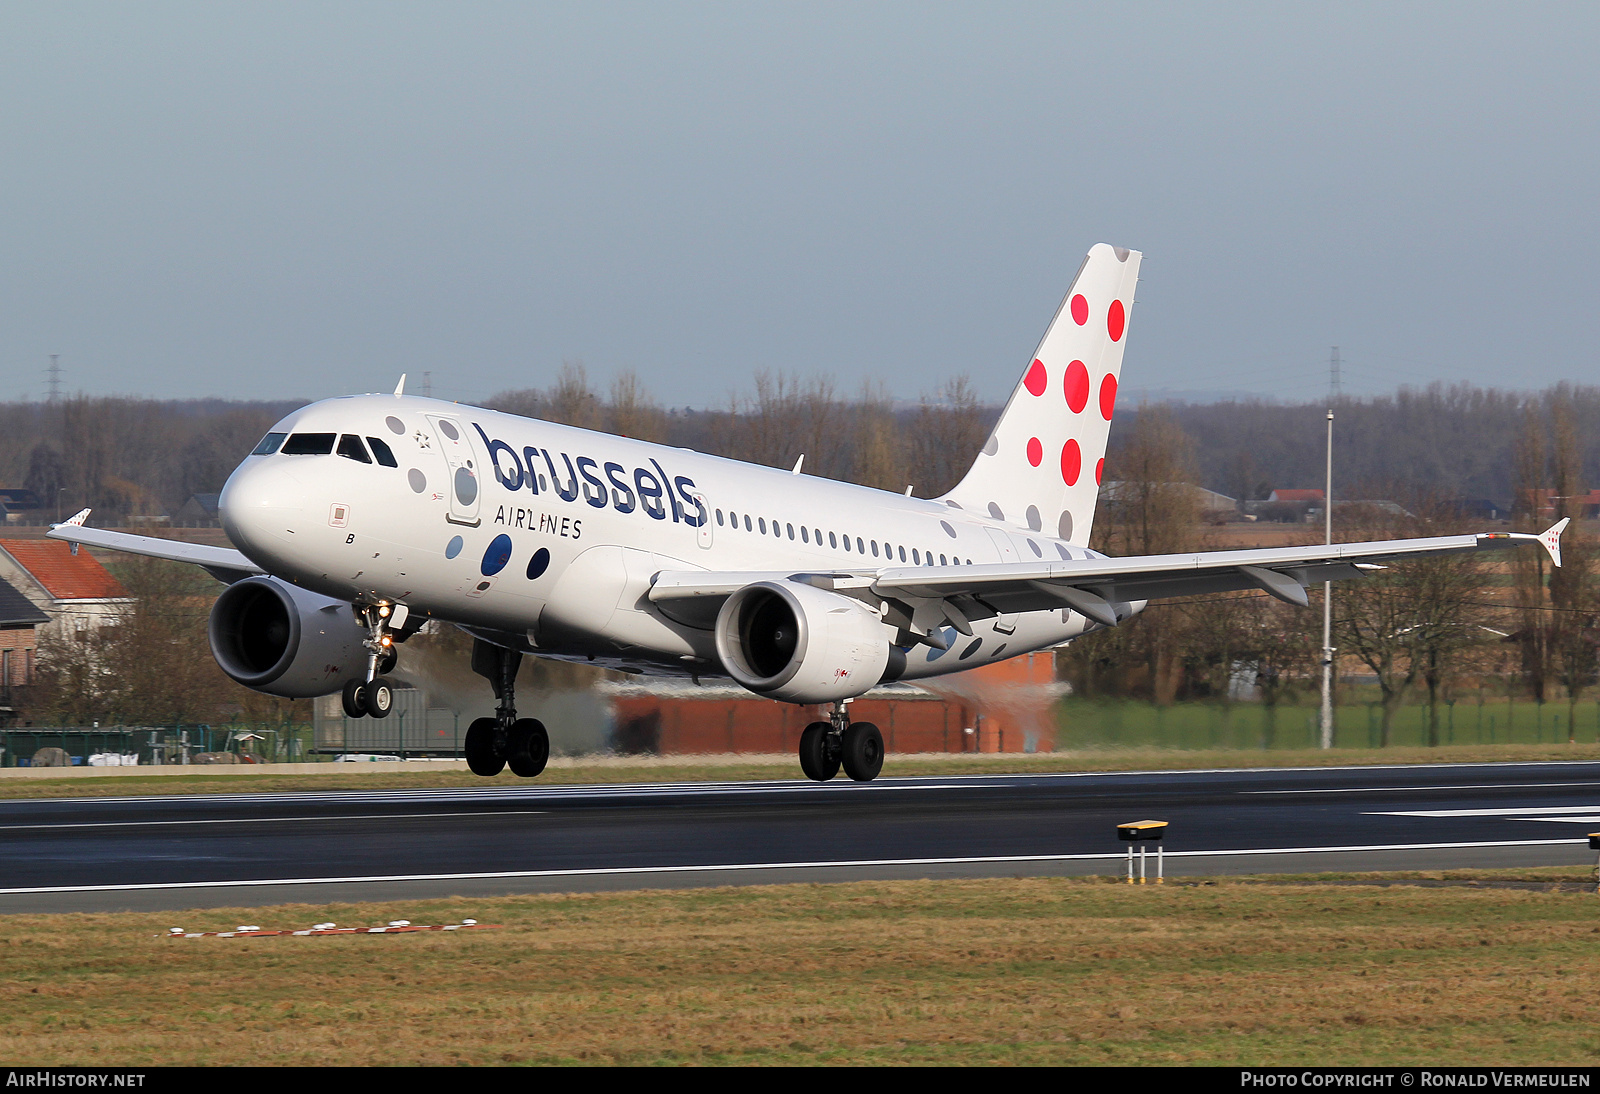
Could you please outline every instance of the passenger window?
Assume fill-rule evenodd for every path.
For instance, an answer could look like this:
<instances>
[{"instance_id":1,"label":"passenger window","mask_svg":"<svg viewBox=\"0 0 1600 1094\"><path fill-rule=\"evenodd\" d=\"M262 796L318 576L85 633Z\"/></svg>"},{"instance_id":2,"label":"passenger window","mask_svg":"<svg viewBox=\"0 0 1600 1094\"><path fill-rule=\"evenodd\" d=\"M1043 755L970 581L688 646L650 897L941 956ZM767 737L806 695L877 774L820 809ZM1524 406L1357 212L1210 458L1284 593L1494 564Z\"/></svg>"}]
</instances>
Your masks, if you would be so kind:
<instances>
[{"instance_id":1,"label":"passenger window","mask_svg":"<svg viewBox=\"0 0 1600 1094\"><path fill-rule=\"evenodd\" d=\"M849 552L852 550L850 537L847 535L843 537L844 551Z\"/></svg>"},{"instance_id":2,"label":"passenger window","mask_svg":"<svg viewBox=\"0 0 1600 1094\"><path fill-rule=\"evenodd\" d=\"M340 439L337 451L340 456L363 463L370 464L372 461L359 437L352 435L343 435Z\"/></svg>"},{"instance_id":3,"label":"passenger window","mask_svg":"<svg viewBox=\"0 0 1600 1094\"><path fill-rule=\"evenodd\" d=\"M820 529L814 529L813 533L814 537L814 542L820 547L822 541L822 533Z\"/></svg>"},{"instance_id":4,"label":"passenger window","mask_svg":"<svg viewBox=\"0 0 1600 1094\"><path fill-rule=\"evenodd\" d=\"M378 464L389 467L399 467L390 447L383 440L373 437L366 437L367 441Z\"/></svg>"},{"instance_id":5,"label":"passenger window","mask_svg":"<svg viewBox=\"0 0 1600 1094\"><path fill-rule=\"evenodd\" d=\"M835 533L830 531L828 534L828 541L831 549L837 549L838 545Z\"/></svg>"},{"instance_id":6,"label":"passenger window","mask_svg":"<svg viewBox=\"0 0 1600 1094\"><path fill-rule=\"evenodd\" d=\"M786 524L787 537L791 541L795 539L795 532L793 524Z\"/></svg>"},{"instance_id":7,"label":"passenger window","mask_svg":"<svg viewBox=\"0 0 1600 1094\"><path fill-rule=\"evenodd\" d=\"M335 433L297 433L290 436L281 449L282 453L288 455L319 455L332 453L336 437Z\"/></svg>"},{"instance_id":8,"label":"passenger window","mask_svg":"<svg viewBox=\"0 0 1600 1094\"><path fill-rule=\"evenodd\" d=\"M874 540L870 542L871 552L874 557L878 557L879 551L878 542Z\"/></svg>"},{"instance_id":9,"label":"passenger window","mask_svg":"<svg viewBox=\"0 0 1600 1094\"><path fill-rule=\"evenodd\" d=\"M743 519L744 529L748 532L753 530L752 521L748 514L746 514Z\"/></svg>"},{"instance_id":10,"label":"passenger window","mask_svg":"<svg viewBox=\"0 0 1600 1094\"><path fill-rule=\"evenodd\" d=\"M724 516L723 512L720 508L715 510L715 513L718 527L724 526Z\"/></svg>"},{"instance_id":11,"label":"passenger window","mask_svg":"<svg viewBox=\"0 0 1600 1094\"><path fill-rule=\"evenodd\" d=\"M761 534L766 534L767 530L767 525L764 517L758 518L758 523Z\"/></svg>"},{"instance_id":12,"label":"passenger window","mask_svg":"<svg viewBox=\"0 0 1600 1094\"><path fill-rule=\"evenodd\" d=\"M863 541L861 537L856 537L856 546L858 553L865 554L866 549Z\"/></svg>"},{"instance_id":13,"label":"passenger window","mask_svg":"<svg viewBox=\"0 0 1600 1094\"><path fill-rule=\"evenodd\" d=\"M899 561L906 562L907 558L906 551L903 545L897 548Z\"/></svg>"},{"instance_id":14,"label":"passenger window","mask_svg":"<svg viewBox=\"0 0 1600 1094\"><path fill-rule=\"evenodd\" d=\"M942 554L939 556L940 560L940 565L943 566L947 565L946 556Z\"/></svg>"},{"instance_id":15,"label":"passenger window","mask_svg":"<svg viewBox=\"0 0 1600 1094\"><path fill-rule=\"evenodd\" d=\"M810 542L809 531L805 526L801 526L801 536L802 542L808 543Z\"/></svg>"},{"instance_id":16,"label":"passenger window","mask_svg":"<svg viewBox=\"0 0 1600 1094\"><path fill-rule=\"evenodd\" d=\"M268 433L252 451L250 455L263 455L275 453L288 435L284 433Z\"/></svg>"},{"instance_id":17,"label":"passenger window","mask_svg":"<svg viewBox=\"0 0 1600 1094\"><path fill-rule=\"evenodd\" d=\"M921 565L920 553L918 549L913 548L912 553L912 559L914 564Z\"/></svg>"}]
</instances>

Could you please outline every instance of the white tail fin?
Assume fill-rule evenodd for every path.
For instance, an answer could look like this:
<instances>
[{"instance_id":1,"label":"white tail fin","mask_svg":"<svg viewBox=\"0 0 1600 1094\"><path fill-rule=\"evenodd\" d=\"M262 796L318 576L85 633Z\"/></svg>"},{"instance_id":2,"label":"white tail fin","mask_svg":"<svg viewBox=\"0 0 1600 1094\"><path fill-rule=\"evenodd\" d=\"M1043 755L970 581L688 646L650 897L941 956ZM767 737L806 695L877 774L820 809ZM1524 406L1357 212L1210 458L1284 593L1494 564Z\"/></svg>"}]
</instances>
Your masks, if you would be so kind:
<instances>
[{"instance_id":1,"label":"white tail fin","mask_svg":"<svg viewBox=\"0 0 1600 1094\"><path fill-rule=\"evenodd\" d=\"M1092 248L978 458L963 480L942 500L1084 546L1089 540L1119 380L1127 329L1142 253L1099 243Z\"/></svg>"}]
</instances>

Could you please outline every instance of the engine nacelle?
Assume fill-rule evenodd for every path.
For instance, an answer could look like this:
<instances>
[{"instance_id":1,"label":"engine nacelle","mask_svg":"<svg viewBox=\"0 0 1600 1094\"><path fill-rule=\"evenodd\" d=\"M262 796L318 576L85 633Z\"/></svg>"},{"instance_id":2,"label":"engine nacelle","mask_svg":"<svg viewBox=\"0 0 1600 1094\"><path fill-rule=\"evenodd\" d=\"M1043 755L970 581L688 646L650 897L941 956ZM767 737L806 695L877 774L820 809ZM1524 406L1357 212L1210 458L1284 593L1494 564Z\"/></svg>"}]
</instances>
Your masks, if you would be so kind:
<instances>
[{"instance_id":1,"label":"engine nacelle","mask_svg":"<svg viewBox=\"0 0 1600 1094\"><path fill-rule=\"evenodd\" d=\"M798 582L772 581L751 584L730 595L720 611L714 628L716 647L726 671L742 686L767 697L802 704L822 703L860 695L881 681L888 666L891 634L879 615L858 600Z\"/></svg>"},{"instance_id":2,"label":"engine nacelle","mask_svg":"<svg viewBox=\"0 0 1600 1094\"><path fill-rule=\"evenodd\" d=\"M349 604L316 594L270 577L256 576L232 584L217 598L209 619L209 640L214 659L230 678L254 690L287 698L315 697L338 691L348 679L364 674L367 631L356 622Z\"/></svg>"}]
</instances>

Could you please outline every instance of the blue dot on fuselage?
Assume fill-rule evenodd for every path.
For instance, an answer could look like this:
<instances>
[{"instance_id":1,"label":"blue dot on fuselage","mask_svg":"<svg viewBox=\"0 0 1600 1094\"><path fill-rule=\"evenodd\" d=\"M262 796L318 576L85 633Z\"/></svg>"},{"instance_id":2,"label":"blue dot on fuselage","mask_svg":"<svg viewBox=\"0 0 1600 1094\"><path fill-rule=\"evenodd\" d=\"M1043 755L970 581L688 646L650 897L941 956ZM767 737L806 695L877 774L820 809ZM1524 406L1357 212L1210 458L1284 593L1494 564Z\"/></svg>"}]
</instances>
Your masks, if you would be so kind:
<instances>
[{"instance_id":1,"label":"blue dot on fuselage","mask_svg":"<svg viewBox=\"0 0 1600 1094\"><path fill-rule=\"evenodd\" d=\"M464 543L463 538L459 534L450 540L445 550L446 559L453 559L459 555L463 549Z\"/></svg>"},{"instance_id":2,"label":"blue dot on fuselage","mask_svg":"<svg viewBox=\"0 0 1600 1094\"><path fill-rule=\"evenodd\" d=\"M508 562L512 552L513 547L511 538L505 534L497 535L487 549L482 561L481 570L484 576L494 576L504 569Z\"/></svg>"},{"instance_id":3,"label":"blue dot on fuselage","mask_svg":"<svg viewBox=\"0 0 1600 1094\"><path fill-rule=\"evenodd\" d=\"M550 561L550 551L545 548L539 548L530 559L527 568L526 575L529 580L533 580L543 575L548 568Z\"/></svg>"}]
</instances>

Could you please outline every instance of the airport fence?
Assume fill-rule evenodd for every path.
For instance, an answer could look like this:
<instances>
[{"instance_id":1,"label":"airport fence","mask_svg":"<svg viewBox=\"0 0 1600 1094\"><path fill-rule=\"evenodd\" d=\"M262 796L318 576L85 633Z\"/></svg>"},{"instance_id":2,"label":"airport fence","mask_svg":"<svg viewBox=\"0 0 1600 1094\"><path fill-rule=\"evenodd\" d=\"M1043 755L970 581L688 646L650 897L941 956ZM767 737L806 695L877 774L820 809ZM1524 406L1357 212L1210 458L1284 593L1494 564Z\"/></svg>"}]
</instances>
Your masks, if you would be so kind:
<instances>
[{"instance_id":1,"label":"airport fence","mask_svg":"<svg viewBox=\"0 0 1600 1094\"><path fill-rule=\"evenodd\" d=\"M190 724L123 726L12 727L0 730L0 766L12 768L62 761L71 766L173 765L239 762L307 762L333 758L316 755L312 747L314 734L311 723L273 723L269 725L231 723L222 725Z\"/></svg>"}]
</instances>

